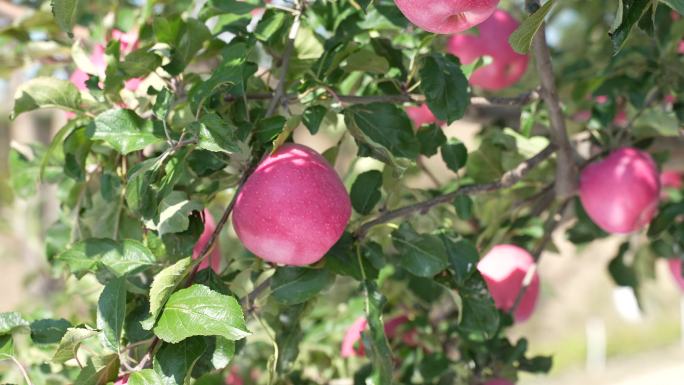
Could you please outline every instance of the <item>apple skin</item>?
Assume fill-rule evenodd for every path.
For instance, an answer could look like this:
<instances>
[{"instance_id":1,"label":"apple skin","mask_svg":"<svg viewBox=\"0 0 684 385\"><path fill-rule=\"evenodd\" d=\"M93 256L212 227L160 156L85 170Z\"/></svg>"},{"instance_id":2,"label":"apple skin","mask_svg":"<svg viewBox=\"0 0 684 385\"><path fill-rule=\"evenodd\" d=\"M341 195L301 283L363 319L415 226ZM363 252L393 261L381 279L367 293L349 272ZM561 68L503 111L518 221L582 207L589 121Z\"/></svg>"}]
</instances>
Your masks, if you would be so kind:
<instances>
[{"instance_id":1,"label":"apple skin","mask_svg":"<svg viewBox=\"0 0 684 385\"><path fill-rule=\"evenodd\" d=\"M404 16L413 24L429 32L440 34L451 34L464 31L486 20L495 10L500 0L395 0L395 3Z\"/></svg>"},{"instance_id":2,"label":"apple skin","mask_svg":"<svg viewBox=\"0 0 684 385\"><path fill-rule=\"evenodd\" d=\"M126 385L128 381L129 378L127 374L126 376L119 377L114 384L115 385Z\"/></svg>"},{"instance_id":3,"label":"apple skin","mask_svg":"<svg viewBox=\"0 0 684 385\"><path fill-rule=\"evenodd\" d=\"M585 210L594 223L608 233L627 234L639 230L649 223L655 214L658 207L661 189L658 170L655 163L649 154L634 148L624 147L614 151L608 156L585 167L580 176L579 196Z\"/></svg>"},{"instance_id":4,"label":"apple skin","mask_svg":"<svg viewBox=\"0 0 684 385\"><path fill-rule=\"evenodd\" d=\"M214 219L209 210L205 209L203 212L205 220L204 225L204 229L193 249L192 259L196 259L200 257L200 253L205 246L209 241L216 228L216 224ZM202 270L211 267L214 272L220 273L222 256L219 245L217 241L209 255L200 263L199 270Z\"/></svg>"},{"instance_id":5,"label":"apple skin","mask_svg":"<svg viewBox=\"0 0 684 385\"><path fill-rule=\"evenodd\" d=\"M666 188L681 189L683 184L682 174L679 172L671 170L666 170L661 173L660 178L661 183L662 187Z\"/></svg>"},{"instance_id":6,"label":"apple skin","mask_svg":"<svg viewBox=\"0 0 684 385\"><path fill-rule=\"evenodd\" d=\"M496 10L488 19L478 26L479 36L468 34L458 34L451 37L447 44L447 51L460 59L463 64L468 64L472 63L482 56L489 56L493 59L491 63L475 70L469 79L471 84L487 90L500 90L508 87L518 82L526 72L529 60L528 56L517 53L511 47L508 41L510 35L519 25L518 21L513 18L510 14L502 10Z\"/></svg>"},{"instance_id":7,"label":"apple skin","mask_svg":"<svg viewBox=\"0 0 684 385\"><path fill-rule=\"evenodd\" d=\"M508 244L496 245L479 261L477 268L485 281L497 308L506 311L511 310L515 304L518 295L522 287L525 276L535 263L533 258L529 252L515 245ZM516 322L523 322L530 318L536 306L540 288L540 280L538 274L535 272L532 280L524 294L518 307L513 316Z\"/></svg>"},{"instance_id":8,"label":"apple skin","mask_svg":"<svg viewBox=\"0 0 684 385\"><path fill-rule=\"evenodd\" d=\"M482 385L515 385L514 383L508 380L504 379L491 379L493 380L489 380Z\"/></svg>"},{"instance_id":9,"label":"apple skin","mask_svg":"<svg viewBox=\"0 0 684 385\"><path fill-rule=\"evenodd\" d=\"M351 202L345 187L336 172L319 153L306 146L291 143L283 145L260 163L244 185L237 198L232 218L235 231L246 248L259 257L271 263L295 266L309 265L320 260L342 235L351 215Z\"/></svg>"},{"instance_id":10,"label":"apple skin","mask_svg":"<svg viewBox=\"0 0 684 385\"><path fill-rule=\"evenodd\" d=\"M442 122L437 119L429 108L427 104L423 104L418 106L409 106L405 108L405 111L413 123L416 128L423 126L423 125L435 123L436 124L441 125L445 122Z\"/></svg>"},{"instance_id":11,"label":"apple skin","mask_svg":"<svg viewBox=\"0 0 684 385\"><path fill-rule=\"evenodd\" d=\"M341 350L341 356L345 358L353 356L365 356L365 348L362 340L361 333L367 329L368 325L365 317L358 317L355 321L347 330L343 338ZM398 333L397 329L409 321L408 317L404 315L400 315L389 320L384 325L384 330L385 334L389 339L393 339ZM418 345L417 338L417 333L415 329L411 329L401 335L403 343L407 346L414 347Z\"/></svg>"},{"instance_id":12,"label":"apple skin","mask_svg":"<svg viewBox=\"0 0 684 385\"><path fill-rule=\"evenodd\" d=\"M668 265L672 274L674 279L683 292L684 290L684 277L682 277L682 259L677 258L675 259L668 259Z\"/></svg>"}]
</instances>

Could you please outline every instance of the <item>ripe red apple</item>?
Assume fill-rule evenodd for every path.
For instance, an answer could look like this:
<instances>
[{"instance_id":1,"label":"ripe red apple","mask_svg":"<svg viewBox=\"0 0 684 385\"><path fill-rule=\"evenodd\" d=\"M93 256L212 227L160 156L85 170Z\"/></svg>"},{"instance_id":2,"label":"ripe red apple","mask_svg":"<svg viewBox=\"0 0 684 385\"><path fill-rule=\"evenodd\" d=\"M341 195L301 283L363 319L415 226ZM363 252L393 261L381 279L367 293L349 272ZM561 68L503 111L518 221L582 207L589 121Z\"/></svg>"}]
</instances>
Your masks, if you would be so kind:
<instances>
[{"instance_id":1,"label":"ripe red apple","mask_svg":"<svg viewBox=\"0 0 684 385\"><path fill-rule=\"evenodd\" d=\"M649 154L634 148L625 147L614 151L605 159L595 162L584 168L580 177L580 188L579 195L586 212L593 221L606 232L622 234L630 233L640 229L649 223L657 210L660 193L660 187L659 174L655 163Z\"/></svg>"},{"instance_id":2,"label":"ripe red apple","mask_svg":"<svg viewBox=\"0 0 684 385\"><path fill-rule=\"evenodd\" d=\"M248 179L238 196L233 213L233 223L236 233L246 248L262 259L274 263L298 266L311 264L320 260L342 235L351 215L351 202L344 185L335 171L320 154L308 147L296 144L284 144L260 163L254 172Z\"/></svg>"},{"instance_id":3,"label":"ripe red apple","mask_svg":"<svg viewBox=\"0 0 684 385\"><path fill-rule=\"evenodd\" d=\"M128 381L129 376L127 375L126 375L118 378L114 383L114 385L126 385Z\"/></svg>"},{"instance_id":4,"label":"ripe red apple","mask_svg":"<svg viewBox=\"0 0 684 385\"><path fill-rule=\"evenodd\" d=\"M416 128L421 127L422 125L435 123L441 125L444 123L437 119L429 108L427 104L423 104L419 106L409 106L405 108L407 114L413 123Z\"/></svg>"},{"instance_id":5,"label":"ripe red apple","mask_svg":"<svg viewBox=\"0 0 684 385\"><path fill-rule=\"evenodd\" d=\"M452 36L447 44L447 51L460 59L463 64L469 64L484 56L490 56L493 62L479 68L470 76L470 84L489 90L498 90L509 87L519 81L526 72L529 60L528 56L517 53L511 47L508 40L512 32L516 30L519 24L510 14L502 10L496 10L491 17L478 26L479 36L468 34L460 34Z\"/></svg>"},{"instance_id":6,"label":"ripe red apple","mask_svg":"<svg viewBox=\"0 0 684 385\"><path fill-rule=\"evenodd\" d=\"M479 262L477 268L484 279L497 308L507 312L512 309L523 285L525 277L529 270L533 268L535 264L533 257L525 250L515 245L504 244L493 247ZM535 310L539 292L540 280L538 275L535 271L532 280L522 297L520 304L513 315L516 322L521 322L527 320Z\"/></svg>"},{"instance_id":7,"label":"ripe red apple","mask_svg":"<svg viewBox=\"0 0 684 385\"><path fill-rule=\"evenodd\" d=\"M200 257L200 253L205 246L209 241L213 232L215 231L216 227L214 219L208 209L203 210L205 220L204 225L204 229L193 249L192 259L196 259ZM199 270L202 270L210 266L217 274L220 273L221 263L222 257L219 245L217 240L210 254L200 263Z\"/></svg>"},{"instance_id":8,"label":"ripe red apple","mask_svg":"<svg viewBox=\"0 0 684 385\"><path fill-rule=\"evenodd\" d=\"M489 380L482 385L513 385L515 384L510 381L505 379L491 379L493 380Z\"/></svg>"},{"instance_id":9,"label":"ripe red apple","mask_svg":"<svg viewBox=\"0 0 684 385\"><path fill-rule=\"evenodd\" d=\"M674 279L681 289L684 291L684 277L682 277L682 259L677 258L673 259L669 259L668 262L669 267Z\"/></svg>"},{"instance_id":10,"label":"ripe red apple","mask_svg":"<svg viewBox=\"0 0 684 385\"><path fill-rule=\"evenodd\" d=\"M225 379L224 383L226 384L224 385L244 385L244 381L243 380L239 375L239 373L236 367L232 367L232 368L229 374Z\"/></svg>"},{"instance_id":11,"label":"ripe red apple","mask_svg":"<svg viewBox=\"0 0 684 385\"><path fill-rule=\"evenodd\" d=\"M341 350L341 356L344 358L354 356L365 356L365 349L362 340L361 333L367 329L368 325L365 317L359 317L347 330L343 338ZM395 338L398 335L400 327L409 321L408 316L402 315L393 318L384 323L384 330L385 334L390 340ZM414 328L401 334L401 341L407 346L418 346L417 337L417 332Z\"/></svg>"},{"instance_id":12,"label":"ripe red apple","mask_svg":"<svg viewBox=\"0 0 684 385\"><path fill-rule=\"evenodd\" d=\"M680 172L672 170L666 170L661 173L660 178L661 183L662 187L666 188L681 189L683 184L682 175Z\"/></svg>"},{"instance_id":13,"label":"ripe red apple","mask_svg":"<svg viewBox=\"0 0 684 385\"><path fill-rule=\"evenodd\" d=\"M486 20L495 10L500 0L395 0L395 4L407 19L417 26L429 32L441 34L450 34L464 31Z\"/></svg>"}]
</instances>

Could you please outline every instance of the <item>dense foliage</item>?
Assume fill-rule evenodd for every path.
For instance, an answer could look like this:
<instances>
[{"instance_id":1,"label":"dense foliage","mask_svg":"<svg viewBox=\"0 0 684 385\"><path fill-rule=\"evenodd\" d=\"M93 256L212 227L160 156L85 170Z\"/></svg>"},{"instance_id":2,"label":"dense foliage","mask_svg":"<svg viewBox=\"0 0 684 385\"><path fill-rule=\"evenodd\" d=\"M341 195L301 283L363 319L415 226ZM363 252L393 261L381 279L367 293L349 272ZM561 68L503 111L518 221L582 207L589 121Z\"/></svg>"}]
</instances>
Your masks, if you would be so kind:
<instances>
[{"instance_id":1,"label":"dense foliage","mask_svg":"<svg viewBox=\"0 0 684 385\"><path fill-rule=\"evenodd\" d=\"M494 378L516 380L519 372L543 373L551 369L552 357L528 355L528 340L509 340L507 330L530 315L540 286L534 266L544 250L555 251L550 235L563 222L568 240L581 245L609 235L601 219L604 208L584 210L595 194L611 194L609 210L636 210L602 185L579 197L581 169L622 147L639 148L653 157L639 158L647 172L661 170L671 154L667 142L682 135L684 116L683 2L678 0L503 1L497 6L522 23L509 38L500 33L490 54L455 51L453 38L413 27L391 0L197 1L31 1L17 3L25 12L0 31L0 76L30 65L35 75L18 89L10 118L44 107L65 110L66 122L46 148L34 142L11 149L11 183L16 200L35 194L38 181L56 185L61 215L47 230L45 256L62 285L52 295L62 298L56 308L0 316L0 381L37 384L309 384L482 384ZM228 220L239 191L259 162L304 130L331 143L322 155L341 174L354 211L343 235L319 262L303 266L274 265L244 249ZM681 276L684 200L677 176L661 190L653 175L653 189L639 190L638 215L623 232L642 231L640 242L626 240L608 268L617 285L637 288L651 275L656 258L668 258ZM521 263L512 267L517 282L502 292L480 260L499 244L515 244ZM424 159L440 155L451 176L449 182L419 189L406 181L426 173ZM442 127L466 117L485 122L474 145L445 135ZM502 51L517 64L522 79L491 81L508 67L490 67ZM627 194L647 178L637 172L619 192ZM470 40L498 29L483 26L464 33ZM268 204L268 216L294 211ZM307 199L297 207L315 211L318 204Z\"/></svg>"}]
</instances>

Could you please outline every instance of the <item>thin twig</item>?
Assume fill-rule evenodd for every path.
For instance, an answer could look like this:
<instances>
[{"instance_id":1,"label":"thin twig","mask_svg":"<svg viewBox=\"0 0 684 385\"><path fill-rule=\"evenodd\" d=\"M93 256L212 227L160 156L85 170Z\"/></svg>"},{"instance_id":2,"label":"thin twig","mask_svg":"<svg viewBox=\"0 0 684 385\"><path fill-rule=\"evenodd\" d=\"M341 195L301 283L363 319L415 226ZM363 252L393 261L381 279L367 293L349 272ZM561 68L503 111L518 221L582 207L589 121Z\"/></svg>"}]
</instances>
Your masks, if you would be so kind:
<instances>
[{"instance_id":1,"label":"thin twig","mask_svg":"<svg viewBox=\"0 0 684 385\"><path fill-rule=\"evenodd\" d=\"M301 23L301 18L303 11L303 1L298 1L297 3L294 21L289 33L288 38L281 61L282 64L280 77L271 101L267 109L266 116L267 117L273 116L278 106L283 99L287 101L285 97L286 85L286 78L289 67L292 54L294 50L294 46L295 40L298 34Z\"/></svg>"},{"instance_id":2,"label":"thin twig","mask_svg":"<svg viewBox=\"0 0 684 385\"><path fill-rule=\"evenodd\" d=\"M537 70L541 85L540 94L548 110L552 140L558 149L556 168L556 195L560 200L576 195L578 180L578 172L575 161L575 152L568 136L564 114L561 107L554 77L550 51L547 43L544 23L543 22L533 41L533 49ZM535 10L539 8L539 0L526 0L526 6L528 10Z\"/></svg>"},{"instance_id":3,"label":"thin twig","mask_svg":"<svg viewBox=\"0 0 684 385\"><path fill-rule=\"evenodd\" d=\"M361 239L365 237L369 230L374 226L388 222L392 220L410 215L417 212L423 213L438 205L451 202L459 195L472 195L485 193L507 188L512 186L519 181L532 170L555 152L555 146L550 145L531 158L523 162L514 169L507 172L503 175L499 181L489 183L477 184L463 186L451 193L438 196L434 198L397 209L384 212L374 219L363 224L358 228L354 234L357 239Z\"/></svg>"},{"instance_id":4,"label":"thin twig","mask_svg":"<svg viewBox=\"0 0 684 385\"><path fill-rule=\"evenodd\" d=\"M13 361L20 371L25 380L27 384L28 385L33 385L27 372L24 367L14 356L2 353L0 356L3 356L8 358Z\"/></svg>"}]
</instances>

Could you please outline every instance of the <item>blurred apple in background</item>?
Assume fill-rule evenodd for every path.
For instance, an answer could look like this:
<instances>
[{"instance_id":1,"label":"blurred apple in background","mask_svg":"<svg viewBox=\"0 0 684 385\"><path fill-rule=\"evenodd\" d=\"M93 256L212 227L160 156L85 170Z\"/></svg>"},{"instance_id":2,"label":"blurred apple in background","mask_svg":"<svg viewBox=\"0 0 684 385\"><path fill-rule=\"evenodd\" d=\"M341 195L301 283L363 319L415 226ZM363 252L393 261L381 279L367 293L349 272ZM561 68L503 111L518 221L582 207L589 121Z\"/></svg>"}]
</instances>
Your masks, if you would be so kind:
<instances>
[{"instance_id":1,"label":"blurred apple in background","mask_svg":"<svg viewBox=\"0 0 684 385\"><path fill-rule=\"evenodd\" d=\"M510 34L518 28L519 24L508 12L501 10L496 10L493 15L477 27L480 35L466 34L458 34L451 37L447 44L447 51L460 59L463 64L471 64L481 57L488 56L492 58L492 62L475 70L469 79L471 84L487 90L499 90L512 86L520 80L527 70L529 58L514 51L508 41Z\"/></svg>"},{"instance_id":2,"label":"blurred apple in background","mask_svg":"<svg viewBox=\"0 0 684 385\"><path fill-rule=\"evenodd\" d=\"M506 311L512 310L523 286L524 280L529 271L534 268L535 263L531 254L517 245L504 244L493 247L478 263L477 268L484 279L497 308ZM516 322L523 322L531 316L536 306L540 287L540 280L538 275L535 271L531 281L522 297L519 305L513 315Z\"/></svg>"}]
</instances>

